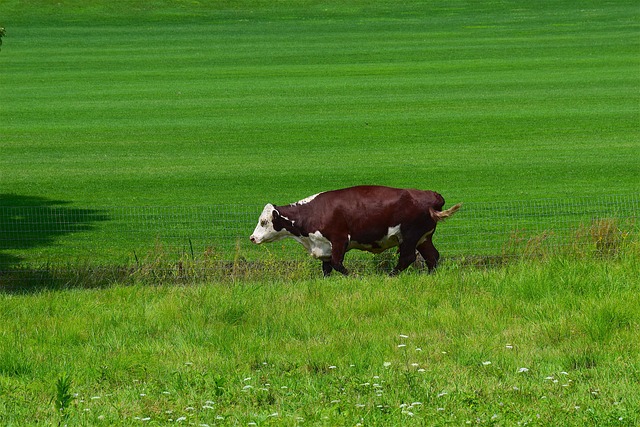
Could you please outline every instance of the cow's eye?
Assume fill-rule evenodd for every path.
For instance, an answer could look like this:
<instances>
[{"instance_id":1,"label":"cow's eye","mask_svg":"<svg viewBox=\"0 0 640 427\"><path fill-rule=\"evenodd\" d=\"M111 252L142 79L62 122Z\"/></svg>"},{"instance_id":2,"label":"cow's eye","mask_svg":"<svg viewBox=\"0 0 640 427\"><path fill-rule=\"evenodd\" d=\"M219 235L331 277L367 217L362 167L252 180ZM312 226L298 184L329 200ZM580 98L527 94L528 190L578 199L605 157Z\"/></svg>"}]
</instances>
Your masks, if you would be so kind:
<instances>
[{"instance_id":1,"label":"cow's eye","mask_svg":"<svg viewBox=\"0 0 640 427\"><path fill-rule=\"evenodd\" d=\"M266 227L268 223L266 220L262 220L261 222L260 220L260 224L262 227Z\"/></svg>"}]
</instances>

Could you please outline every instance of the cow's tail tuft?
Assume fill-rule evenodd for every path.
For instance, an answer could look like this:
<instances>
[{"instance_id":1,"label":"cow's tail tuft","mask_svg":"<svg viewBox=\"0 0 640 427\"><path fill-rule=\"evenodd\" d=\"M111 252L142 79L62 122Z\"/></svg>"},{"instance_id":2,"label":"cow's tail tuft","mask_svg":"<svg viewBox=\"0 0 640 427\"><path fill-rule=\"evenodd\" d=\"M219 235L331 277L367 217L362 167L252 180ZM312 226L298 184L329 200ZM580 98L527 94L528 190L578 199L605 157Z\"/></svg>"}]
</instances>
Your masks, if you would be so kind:
<instances>
[{"instance_id":1,"label":"cow's tail tuft","mask_svg":"<svg viewBox=\"0 0 640 427\"><path fill-rule=\"evenodd\" d=\"M437 211L431 207L429 208L431 217L436 223L444 220L448 218L458 211L462 205L462 203L459 203L446 210L442 211Z\"/></svg>"}]
</instances>

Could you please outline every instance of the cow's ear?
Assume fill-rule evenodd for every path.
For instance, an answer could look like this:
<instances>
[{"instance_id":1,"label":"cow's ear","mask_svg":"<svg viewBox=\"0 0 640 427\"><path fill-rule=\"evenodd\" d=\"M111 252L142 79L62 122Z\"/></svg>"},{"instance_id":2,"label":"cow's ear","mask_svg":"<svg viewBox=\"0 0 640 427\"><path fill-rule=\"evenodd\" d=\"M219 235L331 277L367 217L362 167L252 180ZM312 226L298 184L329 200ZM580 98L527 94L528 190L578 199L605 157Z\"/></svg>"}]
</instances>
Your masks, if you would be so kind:
<instances>
[{"instance_id":1,"label":"cow's ear","mask_svg":"<svg viewBox=\"0 0 640 427\"><path fill-rule=\"evenodd\" d=\"M274 230L278 231L282 230L285 226L285 224L283 220L281 215L278 210L274 208L272 211L272 215L271 222L274 229Z\"/></svg>"}]
</instances>

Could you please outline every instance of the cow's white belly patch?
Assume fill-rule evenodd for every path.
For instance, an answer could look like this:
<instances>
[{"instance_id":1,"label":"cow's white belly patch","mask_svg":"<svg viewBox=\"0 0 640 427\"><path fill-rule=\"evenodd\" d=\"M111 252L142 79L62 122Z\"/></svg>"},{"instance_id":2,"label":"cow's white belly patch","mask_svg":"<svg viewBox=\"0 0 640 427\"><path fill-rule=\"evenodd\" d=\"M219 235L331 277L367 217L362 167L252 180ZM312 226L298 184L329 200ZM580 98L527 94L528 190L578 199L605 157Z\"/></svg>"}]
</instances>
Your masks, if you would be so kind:
<instances>
[{"instance_id":1,"label":"cow's white belly patch","mask_svg":"<svg viewBox=\"0 0 640 427\"><path fill-rule=\"evenodd\" d=\"M396 225L398 226L389 227L387 234L373 244L364 244L350 239L348 249L356 249L363 250L375 253L380 253L390 248L398 246L402 242L401 225Z\"/></svg>"},{"instance_id":2,"label":"cow's white belly patch","mask_svg":"<svg viewBox=\"0 0 640 427\"><path fill-rule=\"evenodd\" d=\"M315 231L317 232L311 233L307 236L303 236L295 237L305 248L312 257L319 259L329 259L331 255L332 246L330 241L322 235L321 231Z\"/></svg>"},{"instance_id":3,"label":"cow's white belly patch","mask_svg":"<svg viewBox=\"0 0 640 427\"><path fill-rule=\"evenodd\" d=\"M356 249L363 250L375 253L380 253L390 248L395 247L401 244L403 240L401 232L401 225L389 227L387 234L373 244L366 244L360 243L354 240L349 236L349 242L347 250ZM311 256L318 259L327 260L331 258L332 244L319 230L306 236L295 236L294 238L301 243ZM433 230L423 235L422 241L433 232Z\"/></svg>"}]
</instances>

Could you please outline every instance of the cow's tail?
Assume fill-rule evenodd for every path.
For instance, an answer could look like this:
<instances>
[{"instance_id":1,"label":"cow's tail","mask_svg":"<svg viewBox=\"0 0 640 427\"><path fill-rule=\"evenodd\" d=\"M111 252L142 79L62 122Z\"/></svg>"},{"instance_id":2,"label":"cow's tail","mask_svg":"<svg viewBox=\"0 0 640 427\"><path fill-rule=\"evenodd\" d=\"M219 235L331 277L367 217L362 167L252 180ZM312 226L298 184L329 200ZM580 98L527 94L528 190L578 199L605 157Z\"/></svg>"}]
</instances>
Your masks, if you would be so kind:
<instances>
[{"instance_id":1,"label":"cow's tail","mask_svg":"<svg viewBox=\"0 0 640 427\"><path fill-rule=\"evenodd\" d=\"M430 214L432 218L436 223L444 220L448 218L458 211L462 205L462 203L459 203L446 210L442 211L437 211L431 207L429 208Z\"/></svg>"}]
</instances>

